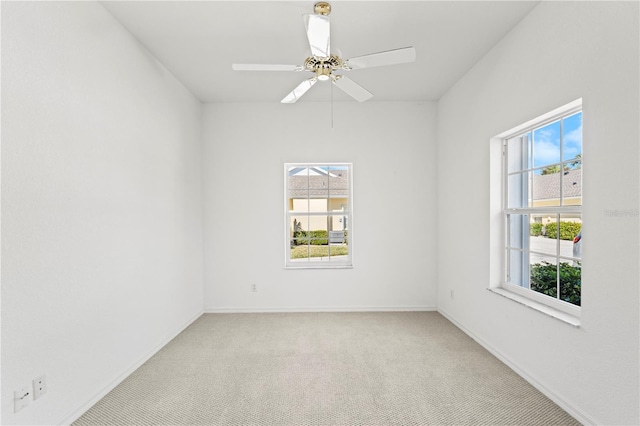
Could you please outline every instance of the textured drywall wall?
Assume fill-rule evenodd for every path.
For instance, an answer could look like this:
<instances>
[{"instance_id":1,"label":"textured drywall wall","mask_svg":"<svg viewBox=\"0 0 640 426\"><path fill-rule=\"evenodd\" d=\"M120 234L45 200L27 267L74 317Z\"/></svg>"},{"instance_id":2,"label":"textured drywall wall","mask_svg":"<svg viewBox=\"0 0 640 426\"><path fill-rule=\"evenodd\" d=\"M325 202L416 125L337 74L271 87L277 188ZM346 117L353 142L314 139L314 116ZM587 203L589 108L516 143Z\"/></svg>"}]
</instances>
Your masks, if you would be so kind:
<instances>
[{"instance_id":1,"label":"textured drywall wall","mask_svg":"<svg viewBox=\"0 0 640 426\"><path fill-rule=\"evenodd\" d=\"M9 2L2 5L2 424L54 424L70 420L87 403L202 312L202 244L200 134L201 104L125 31L98 2ZM13 411L13 389L26 385L41 374L46 374L49 393L14 415Z\"/></svg>"},{"instance_id":2,"label":"textured drywall wall","mask_svg":"<svg viewBox=\"0 0 640 426\"><path fill-rule=\"evenodd\" d=\"M333 128L330 103L301 103L293 105L259 103L207 104L204 112L205 212L205 309L212 311L239 310L286 310L433 309L435 305L435 155L435 103L352 102L336 103L333 107ZM315 270L285 270L284 191L283 165L287 162L353 162L353 217L351 231L354 269ZM257 292L250 292L251 283L257 284Z\"/></svg>"},{"instance_id":3,"label":"textured drywall wall","mask_svg":"<svg viewBox=\"0 0 640 426\"><path fill-rule=\"evenodd\" d=\"M638 424L639 334L638 236L639 178L638 170L639 62L638 2L543 2L530 14L438 102L438 308L515 367L585 423L610 424ZM584 227L581 326L576 328L488 291L491 262L497 262L501 255L499 246L490 246L491 223L497 223L490 213L489 199L491 191L489 174L490 138L581 97L584 121L583 216ZM464 173L449 173L452 163Z\"/></svg>"}]
</instances>

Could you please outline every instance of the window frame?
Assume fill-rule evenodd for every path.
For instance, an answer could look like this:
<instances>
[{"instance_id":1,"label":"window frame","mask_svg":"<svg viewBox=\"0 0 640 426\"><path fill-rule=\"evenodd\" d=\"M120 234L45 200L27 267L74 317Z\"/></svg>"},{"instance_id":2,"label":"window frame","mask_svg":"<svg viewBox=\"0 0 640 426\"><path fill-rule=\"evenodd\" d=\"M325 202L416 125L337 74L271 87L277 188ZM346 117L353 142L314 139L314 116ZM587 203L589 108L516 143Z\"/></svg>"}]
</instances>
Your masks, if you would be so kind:
<instances>
[{"instance_id":1,"label":"window frame","mask_svg":"<svg viewBox=\"0 0 640 426\"><path fill-rule=\"evenodd\" d=\"M500 250L499 261L500 269L500 278L496 277L498 271L492 268L490 290L572 324L578 326L581 310L579 306L543 294L531 289L514 283L509 282L509 253L511 249L509 238L509 217L513 215L550 214L560 219L563 214L578 214L582 219L583 201L578 205L563 205L561 201L559 206L545 206L509 207L509 154L507 145L508 141L514 138L523 136L530 132L579 113L584 114L582 107L582 98L566 105L492 138L492 159L497 163L497 155L500 155L499 182L501 190L498 203L498 194L492 190L491 211L495 214L499 213L500 219L492 222L492 234L499 234L499 241L493 236L492 245L499 244ZM532 164L510 173L527 173L535 170L536 166ZM492 172L491 177L492 186L498 183L497 173ZM523 228L522 232L530 235L528 222ZM560 261L565 258L556 250L556 261ZM522 244L522 250L530 250L528 241ZM566 162L560 150L559 164ZM562 195L562 177L560 183L560 200L563 200ZM495 260L497 249L491 257Z\"/></svg>"},{"instance_id":2,"label":"window frame","mask_svg":"<svg viewBox=\"0 0 640 426\"><path fill-rule=\"evenodd\" d=\"M353 163L347 162L293 162L284 164L284 234L285 259L284 269L344 269L353 268L353 189ZM346 209L339 214L329 210L328 205L326 211L318 211L314 212L310 211L310 206L307 211L300 211L290 210L289 205L289 169L298 167L305 168L342 167L346 167L348 171L348 185ZM345 239L349 251L345 258L344 254L337 259L332 259L319 261L310 260L311 258L306 258L307 260L297 260L293 261L291 258L291 221L294 216L301 216L299 215L320 216L342 216L347 225ZM313 198L307 195L307 200L312 200ZM331 199L327 193L328 199Z\"/></svg>"}]
</instances>

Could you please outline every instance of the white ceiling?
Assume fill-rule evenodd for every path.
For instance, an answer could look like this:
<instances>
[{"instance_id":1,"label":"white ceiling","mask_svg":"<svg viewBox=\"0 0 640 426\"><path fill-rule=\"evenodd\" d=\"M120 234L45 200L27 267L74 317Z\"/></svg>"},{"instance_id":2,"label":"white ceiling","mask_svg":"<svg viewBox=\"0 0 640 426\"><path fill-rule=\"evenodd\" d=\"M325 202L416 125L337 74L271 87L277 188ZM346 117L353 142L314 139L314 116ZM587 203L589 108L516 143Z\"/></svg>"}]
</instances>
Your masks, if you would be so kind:
<instances>
[{"instance_id":1,"label":"white ceiling","mask_svg":"<svg viewBox=\"0 0 640 426\"><path fill-rule=\"evenodd\" d=\"M312 76L310 72L266 72L232 71L231 63L302 64L310 54L301 15L313 12L313 1L108 1L101 4L128 30L196 96L203 102L259 101L278 102L300 82ZM349 1L333 0L331 16L331 50L339 49L344 59L407 46L415 46L417 61L413 63L350 71L347 75L375 95L371 101L410 101L437 100L531 10L538 2L516 1ZM299 102L331 100L331 83L319 82ZM332 99L339 101L352 99L335 87Z\"/></svg>"}]
</instances>

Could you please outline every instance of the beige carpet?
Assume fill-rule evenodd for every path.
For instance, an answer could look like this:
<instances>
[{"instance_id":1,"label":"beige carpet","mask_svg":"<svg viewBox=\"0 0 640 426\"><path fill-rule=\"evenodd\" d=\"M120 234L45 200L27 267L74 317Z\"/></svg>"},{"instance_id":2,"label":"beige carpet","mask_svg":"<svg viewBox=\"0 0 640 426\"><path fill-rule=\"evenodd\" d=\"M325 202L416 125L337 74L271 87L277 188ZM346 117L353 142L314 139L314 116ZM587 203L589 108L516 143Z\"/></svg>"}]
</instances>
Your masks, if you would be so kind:
<instances>
[{"instance_id":1,"label":"beige carpet","mask_svg":"<svg viewBox=\"0 0 640 426\"><path fill-rule=\"evenodd\" d=\"M579 423L440 315L433 312L395 312L391 313L283 313L261 314L206 314L201 317L73 424L77 426L99 425L571 425Z\"/></svg>"}]
</instances>

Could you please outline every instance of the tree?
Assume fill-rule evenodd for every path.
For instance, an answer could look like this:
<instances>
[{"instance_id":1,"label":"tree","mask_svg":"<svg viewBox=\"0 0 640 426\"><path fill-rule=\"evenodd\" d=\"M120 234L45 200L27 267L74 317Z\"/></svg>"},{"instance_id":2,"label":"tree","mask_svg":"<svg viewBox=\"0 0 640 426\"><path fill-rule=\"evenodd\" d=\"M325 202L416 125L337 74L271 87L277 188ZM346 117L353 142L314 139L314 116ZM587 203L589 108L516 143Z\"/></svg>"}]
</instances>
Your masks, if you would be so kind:
<instances>
[{"instance_id":1,"label":"tree","mask_svg":"<svg viewBox=\"0 0 640 426\"><path fill-rule=\"evenodd\" d=\"M582 154L577 154L571 162L565 163L563 167L563 171L566 172L573 170L580 169L582 161ZM545 175L559 173L561 170L560 165L559 164L548 166L542 169L541 175Z\"/></svg>"},{"instance_id":2,"label":"tree","mask_svg":"<svg viewBox=\"0 0 640 426\"><path fill-rule=\"evenodd\" d=\"M579 169L581 168L581 164L582 154L577 154L574 159L574 161L570 162L568 165L571 170Z\"/></svg>"},{"instance_id":3,"label":"tree","mask_svg":"<svg viewBox=\"0 0 640 426\"><path fill-rule=\"evenodd\" d=\"M541 174L544 175L552 174L561 172L560 171L560 166L558 165L552 165L554 166L549 166L543 169L542 168Z\"/></svg>"}]
</instances>

